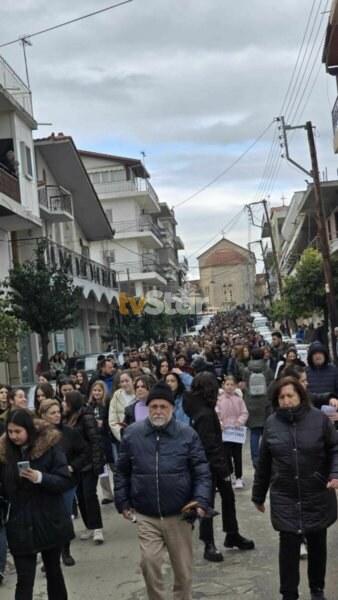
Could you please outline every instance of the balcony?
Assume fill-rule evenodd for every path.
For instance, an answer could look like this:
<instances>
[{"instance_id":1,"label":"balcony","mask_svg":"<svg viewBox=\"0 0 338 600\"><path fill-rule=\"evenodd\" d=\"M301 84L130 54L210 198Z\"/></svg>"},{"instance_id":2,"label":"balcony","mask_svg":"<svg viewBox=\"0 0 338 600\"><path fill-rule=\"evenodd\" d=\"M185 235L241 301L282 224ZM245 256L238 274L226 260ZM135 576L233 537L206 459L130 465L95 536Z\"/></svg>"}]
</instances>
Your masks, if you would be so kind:
<instances>
[{"instance_id":1,"label":"balcony","mask_svg":"<svg viewBox=\"0 0 338 600\"><path fill-rule=\"evenodd\" d=\"M14 176L8 173L6 169L0 166L0 192L9 197L13 200L19 203L21 202L19 180Z\"/></svg>"},{"instance_id":2,"label":"balcony","mask_svg":"<svg viewBox=\"0 0 338 600\"><path fill-rule=\"evenodd\" d=\"M189 267L188 260L186 257L182 257L184 258L179 261L180 270L184 272L185 274L189 271Z\"/></svg>"},{"instance_id":3,"label":"balcony","mask_svg":"<svg viewBox=\"0 0 338 600\"><path fill-rule=\"evenodd\" d=\"M154 260L144 258L138 262L122 263L115 263L114 265L118 279L120 283L141 281L153 285L161 284L165 285L167 284L166 273L165 269L160 264Z\"/></svg>"},{"instance_id":4,"label":"balcony","mask_svg":"<svg viewBox=\"0 0 338 600\"><path fill-rule=\"evenodd\" d=\"M334 150L335 153L338 153L338 95L332 110L332 121L334 138L333 142Z\"/></svg>"},{"instance_id":5,"label":"balcony","mask_svg":"<svg viewBox=\"0 0 338 600\"><path fill-rule=\"evenodd\" d=\"M7 62L0 56L0 84L9 95L31 116L33 116L32 101L31 93L29 89L13 70Z\"/></svg>"},{"instance_id":6,"label":"balcony","mask_svg":"<svg viewBox=\"0 0 338 600\"><path fill-rule=\"evenodd\" d=\"M176 249L179 250L184 250L184 244L180 236L176 235L175 234L174 240Z\"/></svg>"},{"instance_id":7,"label":"balcony","mask_svg":"<svg viewBox=\"0 0 338 600\"><path fill-rule=\"evenodd\" d=\"M41 217L46 220L56 223L73 221L73 217L72 198L70 193L60 186L46 185L42 187L39 187L38 192Z\"/></svg>"},{"instance_id":8,"label":"balcony","mask_svg":"<svg viewBox=\"0 0 338 600\"><path fill-rule=\"evenodd\" d=\"M159 259L161 264L170 264L174 266L176 269L178 266L178 258L176 253L174 249L166 247L159 250L158 253Z\"/></svg>"},{"instance_id":9,"label":"balcony","mask_svg":"<svg viewBox=\"0 0 338 600\"><path fill-rule=\"evenodd\" d=\"M117 289L117 285L116 272L108 268L103 265L81 255L51 240L44 238L46 242L46 257L48 262L58 267L62 267L66 265L69 273L75 278L80 279L75 283L82 286L85 281L110 289Z\"/></svg>"},{"instance_id":10,"label":"balcony","mask_svg":"<svg viewBox=\"0 0 338 600\"><path fill-rule=\"evenodd\" d=\"M152 221L150 217L145 216L138 220L122 221L115 222L111 225L115 231L114 239L117 240L130 239L137 238L141 240L144 247L149 249L156 248L162 248L161 233L159 229Z\"/></svg>"},{"instance_id":11,"label":"balcony","mask_svg":"<svg viewBox=\"0 0 338 600\"><path fill-rule=\"evenodd\" d=\"M154 189L148 179L140 178L135 178L128 180L123 180L104 183L95 183L93 184L96 191L99 196L105 198L113 198L128 197L132 196L137 198L142 205L142 208L155 213L159 213L160 211L159 199Z\"/></svg>"}]
</instances>

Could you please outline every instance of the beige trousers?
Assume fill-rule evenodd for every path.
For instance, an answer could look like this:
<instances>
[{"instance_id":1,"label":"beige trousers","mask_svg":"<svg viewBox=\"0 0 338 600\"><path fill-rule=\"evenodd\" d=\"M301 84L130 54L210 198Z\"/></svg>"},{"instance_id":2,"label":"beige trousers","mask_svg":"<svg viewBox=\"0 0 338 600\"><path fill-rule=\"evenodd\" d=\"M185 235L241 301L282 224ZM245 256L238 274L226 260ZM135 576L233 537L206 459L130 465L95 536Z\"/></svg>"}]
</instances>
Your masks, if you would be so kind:
<instances>
[{"instance_id":1,"label":"beige trousers","mask_svg":"<svg viewBox=\"0 0 338 600\"><path fill-rule=\"evenodd\" d=\"M163 581L162 568L167 549L169 555L174 577L173 600L192 600L192 526L178 516L171 516L160 519L137 514L138 535L141 553L141 567L147 590L149 600L167 600Z\"/></svg>"}]
</instances>

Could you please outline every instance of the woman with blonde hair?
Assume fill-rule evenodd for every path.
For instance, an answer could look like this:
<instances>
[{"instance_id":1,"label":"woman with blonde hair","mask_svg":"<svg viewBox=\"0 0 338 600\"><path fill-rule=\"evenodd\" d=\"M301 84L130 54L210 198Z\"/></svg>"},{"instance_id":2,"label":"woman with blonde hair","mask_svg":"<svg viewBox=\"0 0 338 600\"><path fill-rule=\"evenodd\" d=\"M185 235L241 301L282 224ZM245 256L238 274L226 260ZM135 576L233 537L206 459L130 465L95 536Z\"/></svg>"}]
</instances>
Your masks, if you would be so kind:
<instances>
[{"instance_id":1,"label":"woman with blonde hair","mask_svg":"<svg viewBox=\"0 0 338 600\"><path fill-rule=\"evenodd\" d=\"M106 462L104 471L99 478L104 497L102 501L102 505L113 503L113 494L109 477L109 472L106 465L109 465L112 471L114 461L108 423L109 400L105 383L99 379L93 385L90 392L89 405L93 408L99 431L101 436L104 452Z\"/></svg>"},{"instance_id":2,"label":"woman with blonde hair","mask_svg":"<svg viewBox=\"0 0 338 600\"><path fill-rule=\"evenodd\" d=\"M78 431L63 424L61 417L61 410L59 402L54 399L47 399L40 404L39 415L43 420L57 428L61 435L59 446L65 455L67 460L68 468L73 481L72 487L63 494L64 501L68 514L72 515L73 502L75 495L80 472L86 465L89 459L89 449L88 445ZM70 552L70 541L63 546L61 554L63 562L65 566L71 566L75 565L75 561Z\"/></svg>"}]
</instances>

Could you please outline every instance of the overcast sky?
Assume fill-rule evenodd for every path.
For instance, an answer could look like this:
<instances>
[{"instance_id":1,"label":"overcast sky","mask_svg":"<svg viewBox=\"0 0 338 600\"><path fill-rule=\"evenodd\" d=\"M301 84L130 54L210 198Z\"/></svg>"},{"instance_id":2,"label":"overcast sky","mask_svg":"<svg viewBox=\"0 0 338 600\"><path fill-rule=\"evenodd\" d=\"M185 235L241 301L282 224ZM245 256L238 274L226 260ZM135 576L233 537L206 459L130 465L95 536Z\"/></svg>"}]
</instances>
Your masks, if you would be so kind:
<instances>
[{"instance_id":1,"label":"overcast sky","mask_svg":"<svg viewBox=\"0 0 338 600\"><path fill-rule=\"evenodd\" d=\"M27 49L29 69L36 120L54 125L38 129L38 137L48 135L53 131L72 135L78 147L139 158L142 150L146 152L146 165L152 176L152 182L162 201L174 206L216 177L256 139L280 111L300 47L312 3L307 0L283 0L279 3L263 0L135 0L128 5L32 39L33 45ZM242 206L254 198L263 174L274 132L273 125L255 148L230 172L197 197L177 209L178 232L184 241L191 266L195 268L197 251L235 216ZM0 44L108 5L114 0L72 0L2 0L0 7ZM334 78L328 76L322 66L311 97L301 118L302 122L311 119L318 128L317 138L320 168L328 167L329 179L337 178L337 161L332 148L331 110L336 97ZM280 205L283 194L289 202L293 191L305 187L304 175L283 161L270 198L271 206ZM245 245L259 236L259 229L249 231L247 217L242 217L228 233L229 240ZM16 44L0 49L0 53L24 79L22 48ZM290 147L293 156L308 167L309 163L304 132L298 132ZM317 31L324 32L328 16L319 14L326 8L327 0L316 0L311 41L315 40ZM303 65L303 86L307 82L320 40L320 36L310 58L311 42ZM320 53L308 90L320 63Z\"/></svg>"}]
</instances>

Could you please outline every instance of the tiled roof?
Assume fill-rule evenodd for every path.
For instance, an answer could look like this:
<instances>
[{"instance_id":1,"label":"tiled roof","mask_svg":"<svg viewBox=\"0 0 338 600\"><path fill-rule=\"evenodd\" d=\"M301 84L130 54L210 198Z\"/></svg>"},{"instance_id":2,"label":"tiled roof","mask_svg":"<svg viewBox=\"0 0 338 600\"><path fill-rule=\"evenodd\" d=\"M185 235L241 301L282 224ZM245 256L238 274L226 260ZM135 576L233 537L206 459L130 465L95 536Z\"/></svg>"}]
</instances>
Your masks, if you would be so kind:
<instances>
[{"instance_id":1,"label":"tiled roof","mask_svg":"<svg viewBox=\"0 0 338 600\"><path fill-rule=\"evenodd\" d=\"M210 255L201 266L202 267L230 266L238 265L242 264L246 262L246 258L241 254L235 250L228 248L217 250Z\"/></svg>"}]
</instances>

